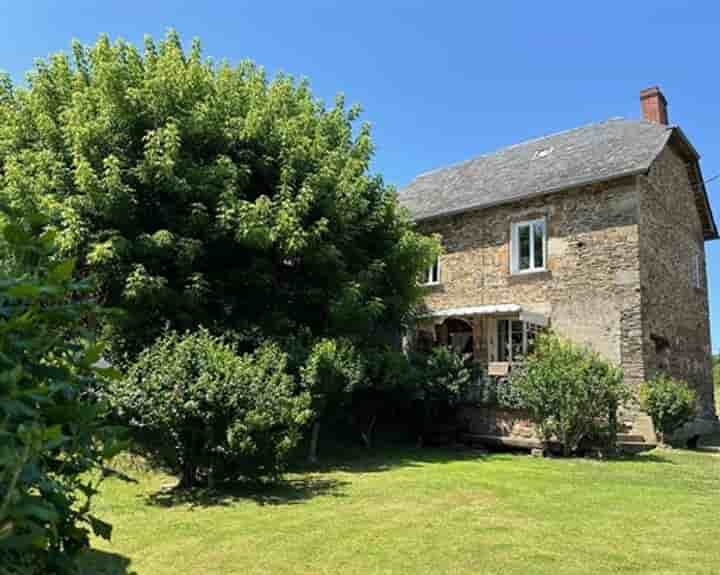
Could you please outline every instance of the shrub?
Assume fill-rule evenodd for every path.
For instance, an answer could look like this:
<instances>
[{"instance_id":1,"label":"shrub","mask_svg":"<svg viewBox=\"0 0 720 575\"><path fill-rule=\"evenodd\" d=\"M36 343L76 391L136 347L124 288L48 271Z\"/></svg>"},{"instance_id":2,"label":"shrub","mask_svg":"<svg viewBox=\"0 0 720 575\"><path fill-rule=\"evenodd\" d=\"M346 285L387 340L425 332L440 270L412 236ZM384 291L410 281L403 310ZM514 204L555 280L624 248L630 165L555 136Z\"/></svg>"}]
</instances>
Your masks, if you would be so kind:
<instances>
[{"instance_id":1,"label":"shrub","mask_svg":"<svg viewBox=\"0 0 720 575\"><path fill-rule=\"evenodd\" d=\"M419 363L420 370L419 381L421 391L425 399L445 401L451 404L460 400L465 394L472 382L472 370L463 356L449 347L435 347L429 355L423 357Z\"/></svg>"},{"instance_id":2,"label":"shrub","mask_svg":"<svg viewBox=\"0 0 720 575\"><path fill-rule=\"evenodd\" d=\"M676 380L665 374L660 374L653 379L642 384L640 394L641 406L651 417L656 428L659 432L662 440L692 418L695 413L696 395L683 381Z\"/></svg>"},{"instance_id":3,"label":"shrub","mask_svg":"<svg viewBox=\"0 0 720 575\"><path fill-rule=\"evenodd\" d=\"M417 371L416 382L417 395L422 401L423 412L422 417L423 437L427 439L428 434L437 423L442 423L448 419L454 419L454 405L465 397L472 383L472 368L462 355L447 347L436 347L428 355L420 354L414 357L414 363Z\"/></svg>"},{"instance_id":4,"label":"shrub","mask_svg":"<svg viewBox=\"0 0 720 575\"><path fill-rule=\"evenodd\" d=\"M73 262L68 260L47 264L47 257L52 250L52 238L47 234L39 240L16 223L3 224L5 256L11 256L12 264L3 267L0 283L0 494L0 574L75 574L76 557L89 546L89 531L108 539L112 527L90 513L91 498L97 491L104 461L122 449L115 429L104 424L104 406L89 400L88 393L97 378L109 372L94 368L102 349L89 340L83 323L103 312L89 300L89 286L72 282Z\"/></svg>"},{"instance_id":5,"label":"shrub","mask_svg":"<svg viewBox=\"0 0 720 575\"><path fill-rule=\"evenodd\" d=\"M312 397L314 417L309 455L310 461L316 461L321 420L333 414L337 414L344 400L349 397L355 387L361 380L363 376L363 365L351 343L345 340L323 339L314 345L305 364L300 371L301 381Z\"/></svg>"},{"instance_id":6,"label":"shrub","mask_svg":"<svg viewBox=\"0 0 720 575\"><path fill-rule=\"evenodd\" d=\"M123 381L110 387L109 396L119 415L135 428L158 435L173 448L168 452L159 452L163 460L172 470L182 474L181 486L190 487L201 477L206 477L210 485L216 479L230 479L241 476L252 480L278 478L290 451L299 441L302 428L311 416L309 393L298 393L295 382L286 372L287 357L275 344L264 344L252 354L238 355L230 343L202 329L185 335L167 333L140 355Z\"/></svg>"},{"instance_id":7,"label":"shrub","mask_svg":"<svg viewBox=\"0 0 720 575\"><path fill-rule=\"evenodd\" d=\"M609 433L609 443L614 446L617 425L617 411L620 405L629 398L629 392L623 383L622 372L601 359L598 355L585 348L575 345L547 332L538 337L535 350L513 374L512 383L516 386L523 405L546 441L555 438L562 444L564 454L568 455L577 450L582 439L600 430Z\"/></svg>"},{"instance_id":8,"label":"shrub","mask_svg":"<svg viewBox=\"0 0 720 575\"><path fill-rule=\"evenodd\" d=\"M521 409L524 407L519 390L510 377L498 377L488 376L479 378L477 384L478 388L476 396L476 400L485 405L490 405L505 409Z\"/></svg>"}]
</instances>

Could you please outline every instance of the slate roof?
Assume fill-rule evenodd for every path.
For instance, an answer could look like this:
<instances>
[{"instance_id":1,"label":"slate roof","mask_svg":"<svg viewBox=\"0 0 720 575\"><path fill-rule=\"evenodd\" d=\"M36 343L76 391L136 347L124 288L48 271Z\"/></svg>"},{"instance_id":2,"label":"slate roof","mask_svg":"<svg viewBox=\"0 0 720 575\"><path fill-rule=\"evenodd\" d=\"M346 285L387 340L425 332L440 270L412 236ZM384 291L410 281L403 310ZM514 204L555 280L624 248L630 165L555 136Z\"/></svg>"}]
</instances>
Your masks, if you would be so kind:
<instances>
[{"instance_id":1,"label":"slate roof","mask_svg":"<svg viewBox=\"0 0 720 575\"><path fill-rule=\"evenodd\" d=\"M550 135L518 144L454 165L420 175L399 192L399 202L408 209L413 219L420 220L498 204L590 183L645 172L666 144L676 128L647 121L617 118Z\"/></svg>"}]
</instances>

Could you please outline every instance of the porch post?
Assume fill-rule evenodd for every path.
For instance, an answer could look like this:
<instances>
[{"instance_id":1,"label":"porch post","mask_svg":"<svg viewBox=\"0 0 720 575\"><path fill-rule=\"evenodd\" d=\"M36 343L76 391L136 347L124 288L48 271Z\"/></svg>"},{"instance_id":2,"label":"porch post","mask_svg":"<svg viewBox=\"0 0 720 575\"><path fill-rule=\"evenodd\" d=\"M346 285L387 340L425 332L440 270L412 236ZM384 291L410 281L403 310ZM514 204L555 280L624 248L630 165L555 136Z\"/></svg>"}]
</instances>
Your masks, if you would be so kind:
<instances>
[{"instance_id":1,"label":"porch post","mask_svg":"<svg viewBox=\"0 0 720 575\"><path fill-rule=\"evenodd\" d=\"M437 335L439 344L443 346L447 346L448 344L449 337L448 326L444 322L437 326Z\"/></svg>"},{"instance_id":2,"label":"porch post","mask_svg":"<svg viewBox=\"0 0 720 575\"><path fill-rule=\"evenodd\" d=\"M476 362L482 360L482 351L483 347L482 342L483 341L482 316L474 316L472 319L473 347L473 358Z\"/></svg>"}]
</instances>

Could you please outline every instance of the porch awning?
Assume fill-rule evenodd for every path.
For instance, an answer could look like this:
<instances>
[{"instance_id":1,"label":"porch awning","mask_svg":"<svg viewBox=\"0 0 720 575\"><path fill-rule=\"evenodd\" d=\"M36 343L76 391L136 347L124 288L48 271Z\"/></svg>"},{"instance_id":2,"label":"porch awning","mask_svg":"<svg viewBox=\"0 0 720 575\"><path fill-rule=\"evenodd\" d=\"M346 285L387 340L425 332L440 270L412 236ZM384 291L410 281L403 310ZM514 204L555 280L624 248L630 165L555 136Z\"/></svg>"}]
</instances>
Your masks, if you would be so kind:
<instances>
[{"instance_id":1,"label":"porch awning","mask_svg":"<svg viewBox=\"0 0 720 575\"><path fill-rule=\"evenodd\" d=\"M492 304L435 310L423 315L422 318L445 318L449 317L506 315L517 314L520 320L542 326L548 326L548 319L544 314L522 310L520 304Z\"/></svg>"}]
</instances>

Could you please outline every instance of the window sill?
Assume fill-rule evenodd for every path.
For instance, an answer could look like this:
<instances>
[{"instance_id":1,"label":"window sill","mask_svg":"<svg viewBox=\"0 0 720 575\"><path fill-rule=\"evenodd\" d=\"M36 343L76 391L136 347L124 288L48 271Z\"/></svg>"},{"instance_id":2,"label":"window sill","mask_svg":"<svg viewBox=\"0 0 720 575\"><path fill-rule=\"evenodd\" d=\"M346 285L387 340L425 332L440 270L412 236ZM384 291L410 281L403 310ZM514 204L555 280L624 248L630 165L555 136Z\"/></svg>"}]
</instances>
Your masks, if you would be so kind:
<instances>
[{"instance_id":1,"label":"window sill","mask_svg":"<svg viewBox=\"0 0 720 575\"><path fill-rule=\"evenodd\" d=\"M552 278L552 274L550 270L546 268L541 269L516 272L512 272L508 275L511 281L525 281L523 280L532 281Z\"/></svg>"},{"instance_id":2,"label":"window sill","mask_svg":"<svg viewBox=\"0 0 720 575\"><path fill-rule=\"evenodd\" d=\"M419 287L424 288L436 288L443 285L442 282L437 282L425 283L419 284Z\"/></svg>"}]
</instances>

